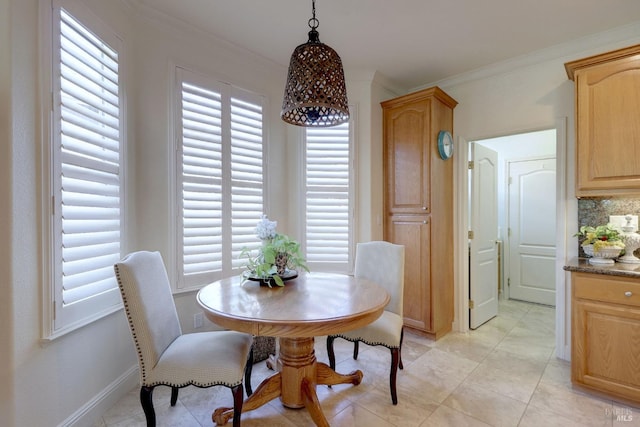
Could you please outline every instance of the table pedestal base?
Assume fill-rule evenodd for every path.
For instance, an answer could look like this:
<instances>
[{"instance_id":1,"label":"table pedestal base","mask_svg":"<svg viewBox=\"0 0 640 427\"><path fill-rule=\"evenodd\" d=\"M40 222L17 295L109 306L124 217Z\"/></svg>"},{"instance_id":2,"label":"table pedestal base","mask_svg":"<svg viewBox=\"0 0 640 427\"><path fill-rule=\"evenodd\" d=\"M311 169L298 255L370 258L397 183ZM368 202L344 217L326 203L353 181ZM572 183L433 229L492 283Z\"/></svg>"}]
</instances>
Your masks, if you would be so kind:
<instances>
[{"instance_id":1,"label":"table pedestal base","mask_svg":"<svg viewBox=\"0 0 640 427\"><path fill-rule=\"evenodd\" d=\"M263 381L255 391L243 404L242 413L247 412L255 409L280 396L283 405L289 408L307 408L312 419L317 426L329 426L318 400L316 392L316 385L352 384L357 385L361 383L363 376L362 372L358 370L346 375L338 374L327 365L316 361L314 346L314 337L309 338L280 338L280 350L278 362L280 368L278 372ZM212 418L217 425L225 425L233 415L233 408L219 408L214 411Z\"/></svg>"}]
</instances>

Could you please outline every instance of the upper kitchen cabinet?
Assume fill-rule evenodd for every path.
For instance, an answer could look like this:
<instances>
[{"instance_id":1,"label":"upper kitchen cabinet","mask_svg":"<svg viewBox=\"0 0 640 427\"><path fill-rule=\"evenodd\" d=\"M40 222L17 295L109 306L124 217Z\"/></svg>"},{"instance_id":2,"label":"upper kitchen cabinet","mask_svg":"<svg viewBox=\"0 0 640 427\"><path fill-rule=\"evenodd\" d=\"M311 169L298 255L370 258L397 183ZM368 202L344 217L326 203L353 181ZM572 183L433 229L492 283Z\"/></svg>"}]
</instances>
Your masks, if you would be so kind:
<instances>
[{"instance_id":1,"label":"upper kitchen cabinet","mask_svg":"<svg viewBox=\"0 0 640 427\"><path fill-rule=\"evenodd\" d=\"M443 163L435 158L438 156L437 141L440 130L452 132L453 122L453 108L457 105L456 101L438 87L434 87L380 103L384 112L385 174L385 191L387 212L397 214L427 214L431 212L432 199L431 188L433 179L444 178L452 169L452 161Z\"/></svg>"},{"instance_id":2,"label":"upper kitchen cabinet","mask_svg":"<svg viewBox=\"0 0 640 427\"><path fill-rule=\"evenodd\" d=\"M577 148L576 183L576 197L611 196L640 196L640 45L634 46L566 63L565 68L570 79L575 81L576 91L576 144Z\"/></svg>"}]
</instances>

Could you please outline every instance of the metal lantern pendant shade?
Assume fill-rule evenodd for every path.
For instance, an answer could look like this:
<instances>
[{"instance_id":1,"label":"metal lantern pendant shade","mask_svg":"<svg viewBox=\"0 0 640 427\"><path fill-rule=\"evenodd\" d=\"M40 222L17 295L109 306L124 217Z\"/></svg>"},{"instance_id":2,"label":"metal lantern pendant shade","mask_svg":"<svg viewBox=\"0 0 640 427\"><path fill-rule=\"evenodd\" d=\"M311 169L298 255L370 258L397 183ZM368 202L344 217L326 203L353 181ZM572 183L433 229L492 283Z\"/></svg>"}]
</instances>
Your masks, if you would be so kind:
<instances>
[{"instance_id":1,"label":"metal lantern pendant shade","mask_svg":"<svg viewBox=\"0 0 640 427\"><path fill-rule=\"evenodd\" d=\"M348 103L342 62L335 50L319 41L319 36L316 30L318 22L315 16L315 0L313 6L313 18L309 20L310 31L308 41L295 49L291 57L285 89L281 117L285 122L295 125L309 127L335 126L345 122L349 119Z\"/></svg>"}]
</instances>

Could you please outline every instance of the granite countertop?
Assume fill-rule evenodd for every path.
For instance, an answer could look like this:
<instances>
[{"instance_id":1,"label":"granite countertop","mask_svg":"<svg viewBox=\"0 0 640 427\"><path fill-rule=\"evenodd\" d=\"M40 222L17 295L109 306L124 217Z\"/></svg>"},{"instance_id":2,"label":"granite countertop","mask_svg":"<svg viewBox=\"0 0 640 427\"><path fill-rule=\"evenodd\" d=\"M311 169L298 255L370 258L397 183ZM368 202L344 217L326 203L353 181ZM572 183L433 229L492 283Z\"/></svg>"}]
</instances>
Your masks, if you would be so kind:
<instances>
[{"instance_id":1,"label":"granite countertop","mask_svg":"<svg viewBox=\"0 0 640 427\"><path fill-rule=\"evenodd\" d=\"M564 266L564 271L581 272L606 275L627 277L640 279L640 264L628 264L616 262L612 265L593 265L589 263L588 258L574 258L569 261L567 265Z\"/></svg>"}]
</instances>

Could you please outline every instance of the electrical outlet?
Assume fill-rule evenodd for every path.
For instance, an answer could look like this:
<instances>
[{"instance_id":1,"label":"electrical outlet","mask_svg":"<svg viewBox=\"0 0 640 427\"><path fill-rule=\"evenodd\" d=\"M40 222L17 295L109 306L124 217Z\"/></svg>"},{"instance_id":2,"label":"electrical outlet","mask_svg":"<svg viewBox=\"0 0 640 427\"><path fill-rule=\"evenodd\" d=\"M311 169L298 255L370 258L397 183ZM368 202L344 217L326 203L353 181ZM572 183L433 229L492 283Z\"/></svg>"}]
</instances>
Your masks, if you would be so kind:
<instances>
[{"instance_id":1,"label":"electrical outlet","mask_svg":"<svg viewBox=\"0 0 640 427\"><path fill-rule=\"evenodd\" d=\"M203 327L204 317L203 312L199 312L195 314L194 315L194 329L197 329Z\"/></svg>"}]
</instances>

